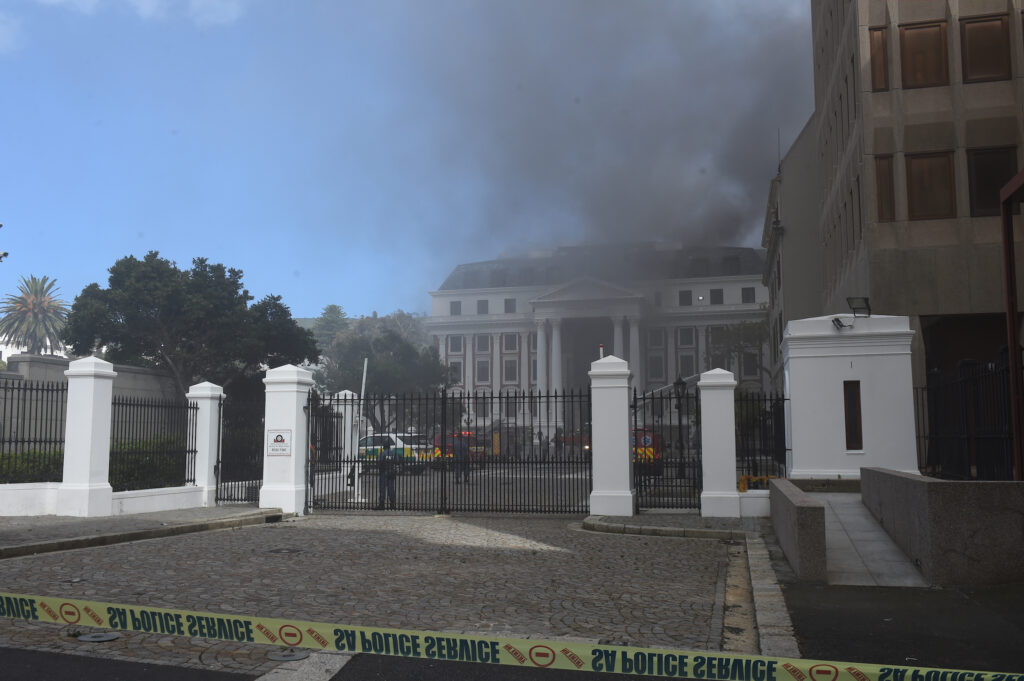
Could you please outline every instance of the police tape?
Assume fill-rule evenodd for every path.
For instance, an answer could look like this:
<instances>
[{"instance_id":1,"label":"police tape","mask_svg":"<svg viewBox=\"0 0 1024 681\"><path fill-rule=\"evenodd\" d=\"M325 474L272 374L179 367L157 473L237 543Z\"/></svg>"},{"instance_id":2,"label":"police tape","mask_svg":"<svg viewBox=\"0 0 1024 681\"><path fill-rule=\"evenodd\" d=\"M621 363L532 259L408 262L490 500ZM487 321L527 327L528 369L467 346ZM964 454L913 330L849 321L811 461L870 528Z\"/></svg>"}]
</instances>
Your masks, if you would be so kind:
<instances>
[{"instance_id":1,"label":"police tape","mask_svg":"<svg viewBox=\"0 0 1024 681\"><path fill-rule=\"evenodd\" d=\"M1024 681L1024 674L1015 674L808 660L734 654L721 652L697 652L590 644L582 642L509 638L333 624L318 622L222 614L0 592L0 617L125 631L181 636L319 650L530 667L617 673L637 676L670 677L719 681Z\"/></svg>"}]
</instances>

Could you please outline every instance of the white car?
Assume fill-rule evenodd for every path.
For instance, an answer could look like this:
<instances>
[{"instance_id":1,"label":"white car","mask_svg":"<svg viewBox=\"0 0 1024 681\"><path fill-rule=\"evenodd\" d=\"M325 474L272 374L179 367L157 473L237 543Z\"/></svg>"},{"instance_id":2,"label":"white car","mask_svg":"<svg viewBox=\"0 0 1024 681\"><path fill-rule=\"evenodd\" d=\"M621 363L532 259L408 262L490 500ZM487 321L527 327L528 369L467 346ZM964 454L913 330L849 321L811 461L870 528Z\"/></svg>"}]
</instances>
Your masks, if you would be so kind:
<instances>
[{"instance_id":1,"label":"white car","mask_svg":"<svg viewBox=\"0 0 1024 681\"><path fill-rule=\"evenodd\" d=\"M433 457L433 450L426 436L411 434L383 433L361 437L358 443L358 457L364 469L375 469L377 458L384 445L388 443L398 456L399 462L399 472L407 472L415 474L419 474L423 472Z\"/></svg>"}]
</instances>

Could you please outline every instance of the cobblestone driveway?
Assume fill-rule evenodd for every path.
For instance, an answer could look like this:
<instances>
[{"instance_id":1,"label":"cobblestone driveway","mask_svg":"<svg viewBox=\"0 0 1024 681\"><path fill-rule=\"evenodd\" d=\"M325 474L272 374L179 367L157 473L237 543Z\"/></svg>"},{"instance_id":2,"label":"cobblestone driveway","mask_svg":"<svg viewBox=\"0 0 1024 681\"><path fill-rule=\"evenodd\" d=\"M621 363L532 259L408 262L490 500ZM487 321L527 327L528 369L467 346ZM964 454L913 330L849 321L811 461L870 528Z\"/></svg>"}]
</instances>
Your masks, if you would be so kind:
<instances>
[{"instance_id":1,"label":"cobblestone driveway","mask_svg":"<svg viewBox=\"0 0 1024 681\"><path fill-rule=\"evenodd\" d=\"M586 639L638 645L698 649L720 649L728 545L718 540L589 533L579 530L576 517L437 517L417 515L323 515L279 523L0 561L0 584L7 591L165 607L398 628L476 632L481 634ZM257 648L132 634L135 649L157 652L193 645L210 649L202 666L259 673L270 667L250 649ZM56 628L0 620L0 644L29 648L34 637L51 650Z\"/></svg>"}]
</instances>

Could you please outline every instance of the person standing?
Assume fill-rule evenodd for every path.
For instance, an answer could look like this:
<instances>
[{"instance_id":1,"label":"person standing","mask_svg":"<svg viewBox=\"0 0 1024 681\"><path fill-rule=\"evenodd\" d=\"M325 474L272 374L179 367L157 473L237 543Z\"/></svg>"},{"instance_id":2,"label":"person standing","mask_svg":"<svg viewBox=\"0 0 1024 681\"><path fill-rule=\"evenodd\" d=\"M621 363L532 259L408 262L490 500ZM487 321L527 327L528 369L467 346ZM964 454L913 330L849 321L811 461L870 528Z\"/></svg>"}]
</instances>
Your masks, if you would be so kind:
<instances>
[{"instance_id":1,"label":"person standing","mask_svg":"<svg viewBox=\"0 0 1024 681\"><path fill-rule=\"evenodd\" d=\"M458 432L455 437L454 448L455 471L456 475L455 484L460 484L463 479L468 484L470 475L469 468L469 447L465 436L462 432Z\"/></svg>"},{"instance_id":2,"label":"person standing","mask_svg":"<svg viewBox=\"0 0 1024 681\"><path fill-rule=\"evenodd\" d=\"M378 457L379 489L378 510L384 510L386 500L391 510L396 509L396 497L395 482L397 475L398 462L397 453L391 448L390 438L386 438L382 445L382 449Z\"/></svg>"}]
</instances>

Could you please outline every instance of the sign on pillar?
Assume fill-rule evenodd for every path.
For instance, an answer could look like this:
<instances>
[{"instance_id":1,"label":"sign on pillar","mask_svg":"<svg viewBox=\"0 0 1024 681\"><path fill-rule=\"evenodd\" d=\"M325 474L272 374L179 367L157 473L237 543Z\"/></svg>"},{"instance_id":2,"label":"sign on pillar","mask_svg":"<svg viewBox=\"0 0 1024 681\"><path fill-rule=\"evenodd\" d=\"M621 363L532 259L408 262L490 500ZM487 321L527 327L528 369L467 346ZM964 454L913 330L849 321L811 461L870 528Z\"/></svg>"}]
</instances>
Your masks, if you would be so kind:
<instances>
[{"instance_id":1,"label":"sign on pillar","mask_svg":"<svg viewBox=\"0 0 1024 681\"><path fill-rule=\"evenodd\" d=\"M306 409L313 384L312 372L290 364L267 371L265 380L266 396L264 445L264 476L259 502L260 508L280 508L283 512L300 514L304 512L307 487L306 481L307 427Z\"/></svg>"}]
</instances>

